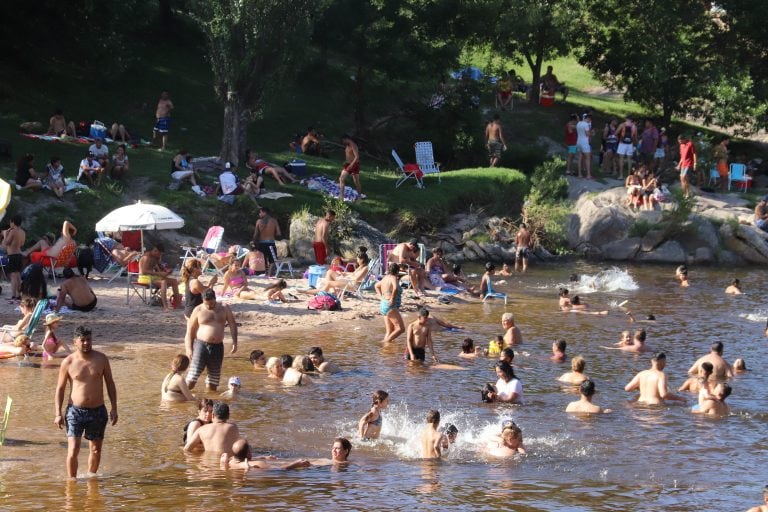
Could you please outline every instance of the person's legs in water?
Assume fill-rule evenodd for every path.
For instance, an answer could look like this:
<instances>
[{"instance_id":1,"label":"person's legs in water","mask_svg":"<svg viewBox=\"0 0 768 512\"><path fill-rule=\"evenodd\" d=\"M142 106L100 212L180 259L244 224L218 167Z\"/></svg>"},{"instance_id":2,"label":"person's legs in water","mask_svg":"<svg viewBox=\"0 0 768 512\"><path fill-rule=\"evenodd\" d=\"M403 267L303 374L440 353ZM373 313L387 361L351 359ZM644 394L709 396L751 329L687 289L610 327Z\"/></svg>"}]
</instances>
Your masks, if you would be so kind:
<instances>
[{"instance_id":1,"label":"person's legs in water","mask_svg":"<svg viewBox=\"0 0 768 512\"><path fill-rule=\"evenodd\" d=\"M384 341L387 343L391 342L399 336L405 332L405 328L403 320L401 315L398 309L393 308L387 313L387 317L392 324L393 329Z\"/></svg>"}]
</instances>

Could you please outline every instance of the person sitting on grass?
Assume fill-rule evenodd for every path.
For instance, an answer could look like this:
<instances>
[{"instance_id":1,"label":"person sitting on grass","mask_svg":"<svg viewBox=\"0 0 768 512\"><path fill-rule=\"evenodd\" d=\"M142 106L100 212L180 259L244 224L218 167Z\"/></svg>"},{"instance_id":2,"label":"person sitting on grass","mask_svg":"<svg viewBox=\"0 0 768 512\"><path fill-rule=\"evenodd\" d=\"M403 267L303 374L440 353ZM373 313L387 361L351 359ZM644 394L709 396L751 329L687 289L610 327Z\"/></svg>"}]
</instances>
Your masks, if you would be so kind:
<instances>
[{"instance_id":1,"label":"person sitting on grass","mask_svg":"<svg viewBox=\"0 0 768 512\"><path fill-rule=\"evenodd\" d=\"M257 296L256 292L248 287L247 277L243 271L238 260L234 259L230 264L223 277L223 288L221 292L221 296L230 296L246 300L254 300Z\"/></svg>"},{"instance_id":2,"label":"person sitting on grass","mask_svg":"<svg viewBox=\"0 0 768 512\"><path fill-rule=\"evenodd\" d=\"M204 194L197 183L194 170L192 168L191 161L188 152L185 148L182 148L176 156L172 159L171 166L171 178L179 182L185 180L189 180L192 185L192 191L199 195Z\"/></svg>"},{"instance_id":3,"label":"person sitting on grass","mask_svg":"<svg viewBox=\"0 0 768 512\"><path fill-rule=\"evenodd\" d=\"M26 154L17 161L15 178L16 186L21 189L33 190L39 190L42 186L42 182L33 168L34 155L30 154Z\"/></svg>"},{"instance_id":4,"label":"person sitting on grass","mask_svg":"<svg viewBox=\"0 0 768 512\"><path fill-rule=\"evenodd\" d=\"M89 146L89 153L93 154L94 158L98 161L101 167L106 171L109 167L109 149L104 143L103 138L96 138L94 144Z\"/></svg>"},{"instance_id":5,"label":"person sitting on grass","mask_svg":"<svg viewBox=\"0 0 768 512\"><path fill-rule=\"evenodd\" d=\"M49 189L55 194L58 199L62 200L65 191L64 168L61 162L61 158L57 156L53 156L50 161L50 162L46 167L47 176L45 178L45 182Z\"/></svg>"},{"instance_id":6,"label":"person sitting on grass","mask_svg":"<svg viewBox=\"0 0 768 512\"><path fill-rule=\"evenodd\" d=\"M65 137L68 135L74 138L77 138L75 126L73 122L67 122L65 117L64 117L62 109L57 108L52 116L49 120L49 127L45 135L60 137Z\"/></svg>"},{"instance_id":7,"label":"person sitting on grass","mask_svg":"<svg viewBox=\"0 0 768 512\"><path fill-rule=\"evenodd\" d=\"M249 150L246 152L247 156L246 166L250 169L255 171L258 175L263 177L266 173L270 175L282 186L286 184L285 180L295 183L299 180L292 174L288 172L285 168L269 163L264 160L259 158L255 152Z\"/></svg>"},{"instance_id":8,"label":"person sitting on grass","mask_svg":"<svg viewBox=\"0 0 768 512\"><path fill-rule=\"evenodd\" d=\"M104 170L98 160L94 158L94 154L89 152L87 156L81 161L78 174L77 181L80 181L84 175L88 180L90 186L99 186L101 181L101 177Z\"/></svg>"},{"instance_id":9,"label":"person sitting on grass","mask_svg":"<svg viewBox=\"0 0 768 512\"><path fill-rule=\"evenodd\" d=\"M110 173L112 179L120 180L125 177L129 170L129 160L126 151L126 144L120 144L112 158L112 163Z\"/></svg>"}]
</instances>

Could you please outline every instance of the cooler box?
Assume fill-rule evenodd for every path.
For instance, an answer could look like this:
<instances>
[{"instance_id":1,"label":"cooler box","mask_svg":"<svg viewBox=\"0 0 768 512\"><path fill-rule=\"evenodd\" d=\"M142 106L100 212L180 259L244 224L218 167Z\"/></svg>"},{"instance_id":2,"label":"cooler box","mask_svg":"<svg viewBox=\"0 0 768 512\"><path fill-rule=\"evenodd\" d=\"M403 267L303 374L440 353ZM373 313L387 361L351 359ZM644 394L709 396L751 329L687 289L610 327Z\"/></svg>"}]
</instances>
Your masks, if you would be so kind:
<instances>
[{"instance_id":1,"label":"cooler box","mask_svg":"<svg viewBox=\"0 0 768 512\"><path fill-rule=\"evenodd\" d=\"M305 161L296 159L293 159L285 165L286 169L293 174L297 176L305 176L307 166Z\"/></svg>"},{"instance_id":2,"label":"cooler box","mask_svg":"<svg viewBox=\"0 0 768 512\"><path fill-rule=\"evenodd\" d=\"M316 288L318 280L324 276L327 270L326 266L318 265L311 265L308 270L308 282L310 287Z\"/></svg>"},{"instance_id":3,"label":"cooler box","mask_svg":"<svg viewBox=\"0 0 768 512\"><path fill-rule=\"evenodd\" d=\"M104 124L99 121L95 120L90 126L89 134L91 138L95 139L99 138L103 139L106 138L107 130Z\"/></svg>"},{"instance_id":4,"label":"cooler box","mask_svg":"<svg viewBox=\"0 0 768 512\"><path fill-rule=\"evenodd\" d=\"M554 95L542 94L540 97L540 105L544 107L550 107L554 106L555 101L555 97Z\"/></svg>"}]
</instances>

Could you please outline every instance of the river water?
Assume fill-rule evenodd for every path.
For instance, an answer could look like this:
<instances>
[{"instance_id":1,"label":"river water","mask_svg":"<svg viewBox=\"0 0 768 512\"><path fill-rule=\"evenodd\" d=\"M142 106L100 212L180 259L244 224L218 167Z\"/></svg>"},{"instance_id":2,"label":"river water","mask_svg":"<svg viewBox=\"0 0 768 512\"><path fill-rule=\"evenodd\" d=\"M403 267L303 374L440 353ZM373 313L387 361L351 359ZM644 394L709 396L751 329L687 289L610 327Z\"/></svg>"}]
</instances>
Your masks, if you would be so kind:
<instances>
[{"instance_id":1,"label":"river water","mask_svg":"<svg viewBox=\"0 0 768 512\"><path fill-rule=\"evenodd\" d=\"M110 356L119 394L120 422L107 430L99 478L66 481L65 475L66 436L52 425L56 369L24 367L11 362L0 364L0 402L9 394L15 399L6 446L0 447L0 510L266 510L502 510L741 510L760 502L762 486L768 483L764 369L768 363L763 332L768 309L763 299L768 277L760 270L692 269L690 289L678 288L671 267L620 267L600 274L602 267L580 264L531 268L529 275L509 277L495 287L511 296L508 307L501 303L456 305L441 311L440 316L465 326L464 332L436 332L435 345L440 360L466 367L465 372L407 366L401 359L404 340L391 347L381 347L382 323L379 317L337 330L330 326L314 332L290 332L243 343L238 354L225 358L224 375L240 375L244 392L232 407L232 418L258 452L287 457L329 457L333 437L343 434L353 440L352 464L343 470L321 467L290 471L226 471L204 456L183 454L181 447L182 426L195 415L194 404L161 405L158 391L169 361L182 347L144 345L114 346L95 333L95 345ZM646 324L649 345L668 354L667 373L674 388L683 382L687 368L717 340L724 342L726 360L744 357L752 370L733 378L732 415L718 420L690 414L691 395L687 406L639 407L622 388L636 372L648 368L650 355L636 356L599 348L616 342L621 331L631 327L617 305L626 299L638 318L653 312L658 321ZM504 311L512 311L525 339L515 359L517 374L524 383L525 406L481 404L479 389L487 381L495 381L491 358L465 363L456 357L466 335L484 345L501 331L499 320ZM317 343L344 371L340 374L316 378L310 387L284 388L249 368L247 354L260 347L269 355L302 353ZM554 380L571 366L550 361L551 343L558 338L567 339L569 356L580 354L587 359L586 371L597 383L596 403L613 409L613 413L584 419L563 413L566 404L578 397ZM444 422L454 423L460 431L457 443L444 461L423 461L416 455L416 440L429 408L440 409ZM522 428L529 455L509 460L489 460L479 449L504 418L513 418ZM372 391L389 390L391 405L384 413L383 438L373 443L356 440L356 422L368 409ZM610 308L608 317L559 313L557 309L557 288L574 271L586 277L576 292L595 308ZM731 277L741 278L746 294L731 298L722 293ZM88 467L86 443L80 457L80 474Z\"/></svg>"}]
</instances>

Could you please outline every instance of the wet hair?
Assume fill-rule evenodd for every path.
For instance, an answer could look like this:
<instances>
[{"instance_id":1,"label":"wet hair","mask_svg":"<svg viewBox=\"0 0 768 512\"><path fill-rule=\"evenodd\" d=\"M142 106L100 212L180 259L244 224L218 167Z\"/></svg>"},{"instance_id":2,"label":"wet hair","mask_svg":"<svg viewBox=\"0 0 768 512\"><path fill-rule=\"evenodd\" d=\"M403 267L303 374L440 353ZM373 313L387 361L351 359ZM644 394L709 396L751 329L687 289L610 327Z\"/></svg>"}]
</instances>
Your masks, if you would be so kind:
<instances>
[{"instance_id":1,"label":"wet hair","mask_svg":"<svg viewBox=\"0 0 768 512\"><path fill-rule=\"evenodd\" d=\"M306 372L313 371L314 367L311 362L308 356L304 355L298 355L293 358L292 368L299 371L303 373Z\"/></svg>"},{"instance_id":2,"label":"wet hair","mask_svg":"<svg viewBox=\"0 0 768 512\"><path fill-rule=\"evenodd\" d=\"M207 288L202 292L202 296L203 300L215 300L216 296L215 291L211 288Z\"/></svg>"},{"instance_id":3,"label":"wet hair","mask_svg":"<svg viewBox=\"0 0 768 512\"><path fill-rule=\"evenodd\" d=\"M706 378L708 378L713 373L714 369L714 367L712 363L708 362L704 362L702 363L701 363L700 367L704 372Z\"/></svg>"},{"instance_id":4,"label":"wet hair","mask_svg":"<svg viewBox=\"0 0 768 512\"><path fill-rule=\"evenodd\" d=\"M584 371L586 363L585 359L580 355L578 355L571 360L571 366L573 371L580 373Z\"/></svg>"},{"instance_id":5,"label":"wet hair","mask_svg":"<svg viewBox=\"0 0 768 512\"><path fill-rule=\"evenodd\" d=\"M291 368L293 363L293 357L288 354L284 354L280 356L280 361L283 367L283 368L288 369L286 368Z\"/></svg>"},{"instance_id":6,"label":"wet hair","mask_svg":"<svg viewBox=\"0 0 768 512\"><path fill-rule=\"evenodd\" d=\"M737 289L740 285L740 281L738 278L734 278L731 283L731 285L737 287Z\"/></svg>"},{"instance_id":7,"label":"wet hair","mask_svg":"<svg viewBox=\"0 0 768 512\"><path fill-rule=\"evenodd\" d=\"M198 406L197 404L198 411L202 411L205 408L209 407L213 407L214 402L210 399L204 398L202 398L198 400Z\"/></svg>"},{"instance_id":8,"label":"wet hair","mask_svg":"<svg viewBox=\"0 0 768 512\"><path fill-rule=\"evenodd\" d=\"M567 343L565 339L560 339L555 342L555 345L559 351L564 353L567 347Z\"/></svg>"},{"instance_id":9,"label":"wet hair","mask_svg":"<svg viewBox=\"0 0 768 512\"><path fill-rule=\"evenodd\" d=\"M265 365L266 369L269 371L273 370L278 364L282 365L281 360L280 358L276 357L273 356L268 359Z\"/></svg>"},{"instance_id":10,"label":"wet hair","mask_svg":"<svg viewBox=\"0 0 768 512\"><path fill-rule=\"evenodd\" d=\"M732 392L732 387L727 383L722 383L721 386L722 386L723 396L721 400L723 400L729 396Z\"/></svg>"},{"instance_id":11,"label":"wet hair","mask_svg":"<svg viewBox=\"0 0 768 512\"><path fill-rule=\"evenodd\" d=\"M76 339L82 338L91 337L92 333L91 329L85 326L81 325L77 327L76 327L74 331L74 336L72 336Z\"/></svg>"},{"instance_id":12,"label":"wet hair","mask_svg":"<svg viewBox=\"0 0 768 512\"><path fill-rule=\"evenodd\" d=\"M233 456L238 462L242 462L248 459L249 454L251 450L250 446L247 440L243 439L240 439L233 444ZM237 449L234 447L240 444L242 445Z\"/></svg>"},{"instance_id":13,"label":"wet hair","mask_svg":"<svg viewBox=\"0 0 768 512\"><path fill-rule=\"evenodd\" d=\"M507 382L511 380L516 377L512 365L504 361L498 361L495 366L495 368L501 371L505 376Z\"/></svg>"},{"instance_id":14,"label":"wet hair","mask_svg":"<svg viewBox=\"0 0 768 512\"><path fill-rule=\"evenodd\" d=\"M572 297L571 302L574 305L579 305L581 304L580 299L581 298L577 295L576 295Z\"/></svg>"},{"instance_id":15,"label":"wet hair","mask_svg":"<svg viewBox=\"0 0 768 512\"><path fill-rule=\"evenodd\" d=\"M341 444L343 449L348 452L347 453L347 458L351 452L352 446L351 442L346 438L344 437L336 437L334 440L334 444L337 443L337 442Z\"/></svg>"},{"instance_id":16,"label":"wet hair","mask_svg":"<svg viewBox=\"0 0 768 512\"><path fill-rule=\"evenodd\" d=\"M589 397L595 394L595 385L593 381L587 379L580 384L580 393L585 396Z\"/></svg>"},{"instance_id":17,"label":"wet hair","mask_svg":"<svg viewBox=\"0 0 768 512\"><path fill-rule=\"evenodd\" d=\"M647 334L645 330L646 329L640 329L635 332L634 336L634 340L639 341L643 343L645 342L647 338Z\"/></svg>"},{"instance_id":18,"label":"wet hair","mask_svg":"<svg viewBox=\"0 0 768 512\"><path fill-rule=\"evenodd\" d=\"M314 346L309 349L308 354L310 356L317 355L315 356L323 357L323 352L322 348L318 346Z\"/></svg>"},{"instance_id":19,"label":"wet hair","mask_svg":"<svg viewBox=\"0 0 768 512\"><path fill-rule=\"evenodd\" d=\"M457 435L459 431L458 432L458 428L455 425L451 424L447 424L443 427L442 431L444 434L449 436L452 435Z\"/></svg>"},{"instance_id":20,"label":"wet hair","mask_svg":"<svg viewBox=\"0 0 768 512\"><path fill-rule=\"evenodd\" d=\"M221 420L226 420L229 418L230 412L228 404L224 402L216 401L213 406L213 413L215 417Z\"/></svg>"},{"instance_id":21,"label":"wet hair","mask_svg":"<svg viewBox=\"0 0 768 512\"><path fill-rule=\"evenodd\" d=\"M465 338L462 343L462 353L469 354L474 352L474 341L470 338Z\"/></svg>"},{"instance_id":22,"label":"wet hair","mask_svg":"<svg viewBox=\"0 0 768 512\"><path fill-rule=\"evenodd\" d=\"M652 361L655 361L666 360L666 354L662 352L657 352L659 353L655 353L651 358Z\"/></svg>"},{"instance_id":23,"label":"wet hair","mask_svg":"<svg viewBox=\"0 0 768 512\"><path fill-rule=\"evenodd\" d=\"M560 297L564 297L568 295L569 293L568 289L563 287L560 287L558 292Z\"/></svg>"},{"instance_id":24,"label":"wet hair","mask_svg":"<svg viewBox=\"0 0 768 512\"><path fill-rule=\"evenodd\" d=\"M372 404L377 405L375 404L380 404L388 398L389 396L388 392L387 392L383 390L378 390L373 393L372 398Z\"/></svg>"},{"instance_id":25,"label":"wet hair","mask_svg":"<svg viewBox=\"0 0 768 512\"><path fill-rule=\"evenodd\" d=\"M264 356L264 352L261 350L252 350L249 356L249 360L251 364L255 363L257 360Z\"/></svg>"},{"instance_id":26,"label":"wet hair","mask_svg":"<svg viewBox=\"0 0 768 512\"><path fill-rule=\"evenodd\" d=\"M421 308L418 313L418 316L428 318L430 313L429 314L429 310L425 308Z\"/></svg>"},{"instance_id":27,"label":"wet hair","mask_svg":"<svg viewBox=\"0 0 768 512\"><path fill-rule=\"evenodd\" d=\"M398 276L400 271L400 267L399 264L395 263L390 263L388 269L388 273L389 275Z\"/></svg>"},{"instance_id":28,"label":"wet hair","mask_svg":"<svg viewBox=\"0 0 768 512\"><path fill-rule=\"evenodd\" d=\"M429 410L426 416L426 422L434 425L439 424L441 418L440 416L440 412L436 410Z\"/></svg>"},{"instance_id":29,"label":"wet hair","mask_svg":"<svg viewBox=\"0 0 768 512\"><path fill-rule=\"evenodd\" d=\"M174 372L183 372L188 368L190 363L190 359L184 354L177 354L172 361L171 366L171 370Z\"/></svg>"},{"instance_id":30,"label":"wet hair","mask_svg":"<svg viewBox=\"0 0 768 512\"><path fill-rule=\"evenodd\" d=\"M500 358L503 356L507 358L509 358L510 361L514 360L514 350L510 347L505 347L500 353Z\"/></svg>"},{"instance_id":31,"label":"wet hair","mask_svg":"<svg viewBox=\"0 0 768 512\"><path fill-rule=\"evenodd\" d=\"M722 355L724 346L723 347L723 343L718 341L718 342L713 343L711 346L711 351L715 352L720 355Z\"/></svg>"},{"instance_id":32,"label":"wet hair","mask_svg":"<svg viewBox=\"0 0 768 512\"><path fill-rule=\"evenodd\" d=\"M487 262L485 265L485 270L490 272L495 270L495 264L491 262Z\"/></svg>"}]
</instances>

